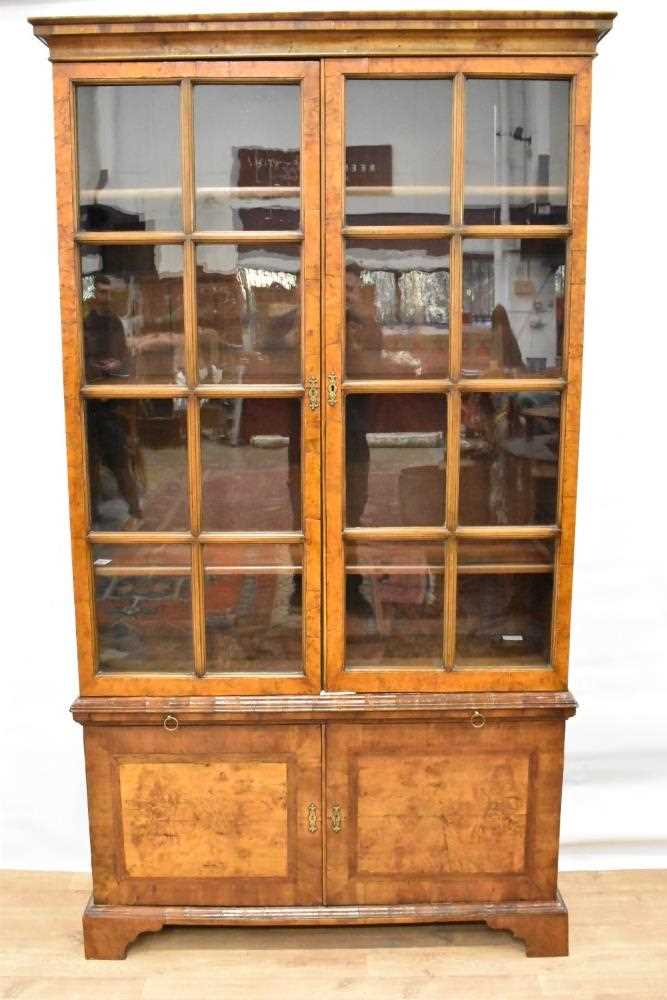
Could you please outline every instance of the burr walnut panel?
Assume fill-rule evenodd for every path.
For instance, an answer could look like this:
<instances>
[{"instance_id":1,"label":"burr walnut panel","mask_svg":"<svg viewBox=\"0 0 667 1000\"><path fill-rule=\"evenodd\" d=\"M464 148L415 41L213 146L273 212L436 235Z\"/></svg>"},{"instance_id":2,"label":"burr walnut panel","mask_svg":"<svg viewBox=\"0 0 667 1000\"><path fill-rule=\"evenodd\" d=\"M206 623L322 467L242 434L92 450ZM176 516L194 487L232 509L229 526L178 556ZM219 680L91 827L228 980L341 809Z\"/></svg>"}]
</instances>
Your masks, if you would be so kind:
<instances>
[{"instance_id":1,"label":"burr walnut panel","mask_svg":"<svg viewBox=\"0 0 667 1000\"><path fill-rule=\"evenodd\" d=\"M327 836L327 898L329 905L427 903L555 898L562 750L563 722L486 719L481 712L471 721L455 723L450 721L391 724L327 725L327 810L331 824ZM339 831L332 829L335 815Z\"/></svg>"},{"instance_id":2,"label":"burr walnut panel","mask_svg":"<svg viewBox=\"0 0 667 1000\"><path fill-rule=\"evenodd\" d=\"M162 758L120 762L119 769L123 848L125 867L131 877L217 877L230 878L286 877L288 873L288 761L204 760L192 759L166 763Z\"/></svg>"}]
</instances>

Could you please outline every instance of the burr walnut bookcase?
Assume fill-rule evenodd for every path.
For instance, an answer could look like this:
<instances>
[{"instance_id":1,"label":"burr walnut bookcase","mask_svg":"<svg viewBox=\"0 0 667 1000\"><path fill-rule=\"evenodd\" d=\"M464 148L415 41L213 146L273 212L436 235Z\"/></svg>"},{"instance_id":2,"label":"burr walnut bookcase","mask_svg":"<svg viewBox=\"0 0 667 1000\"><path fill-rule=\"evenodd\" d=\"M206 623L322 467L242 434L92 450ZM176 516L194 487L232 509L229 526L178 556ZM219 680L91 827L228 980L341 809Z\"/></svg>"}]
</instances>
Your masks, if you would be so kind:
<instances>
[{"instance_id":1,"label":"burr walnut bookcase","mask_svg":"<svg viewBox=\"0 0 667 1000\"><path fill-rule=\"evenodd\" d=\"M120 959L135 936L171 924L252 925L484 921L524 939L529 956L567 954L567 910L556 888L564 726L576 708L567 681L583 325L591 64L613 14L435 12L41 19L31 22L53 61L63 348L80 689L72 712L84 729L94 888L83 922L87 956Z\"/></svg>"}]
</instances>

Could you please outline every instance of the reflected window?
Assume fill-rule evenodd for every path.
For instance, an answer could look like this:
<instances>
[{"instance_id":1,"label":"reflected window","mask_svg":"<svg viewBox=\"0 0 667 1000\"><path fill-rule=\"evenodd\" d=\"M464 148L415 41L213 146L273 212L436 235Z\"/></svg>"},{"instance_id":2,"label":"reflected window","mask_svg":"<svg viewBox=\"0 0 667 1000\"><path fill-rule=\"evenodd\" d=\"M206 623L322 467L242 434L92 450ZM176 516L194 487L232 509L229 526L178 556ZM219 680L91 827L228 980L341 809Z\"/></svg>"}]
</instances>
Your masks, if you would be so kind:
<instances>
[{"instance_id":1,"label":"reflected window","mask_svg":"<svg viewBox=\"0 0 667 1000\"><path fill-rule=\"evenodd\" d=\"M290 244L245 247L240 245L201 245L197 249L197 295L199 380L204 383L297 383L301 381L300 349L301 333L301 248Z\"/></svg>"},{"instance_id":2,"label":"reflected window","mask_svg":"<svg viewBox=\"0 0 667 1000\"><path fill-rule=\"evenodd\" d=\"M449 243L445 240L386 240L380 241L348 240L346 247L346 372L348 377L360 379L383 378L428 378L447 377L449 372L449 297L450 290Z\"/></svg>"},{"instance_id":3,"label":"reflected window","mask_svg":"<svg viewBox=\"0 0 667 1000\"><path fill-rule=\"evenodd\" d=\"M464 224L563 224L567 218L570 83L564 80L489 79L470 79L466 81L465 106L465 191Z\"/></svg>"},{"instance_id":4,"label":"reflected window","mask_svg":"<svg viewBox=\"0 0 667 1000\"><path fill-rule=\"evenodd\" d=\"M450 79L362 80L349 79L346 84L346 223L350 225L448 224L450 216L451 103L452 87Z\"/></svg>"},{"instance_id":5,"label":"reflected window","mask_svg":"<svg viewBox=\"0 0 667 1000\"><path fill-rule=\"evenodd\" d=\"M120 384L155 383L185 385L185 366L182 247L178 246L150 246L86 245L81 247L83 337L86 382Z\"/></svg>"},{"instance_id":6,"label":"reflected window","mask_svg":"<svg viewBox=\"0 0 667 1000\"><path fill-rule=\"evenodd\" d=\"M346 568L346 667L350 669L373 666L388 669L405 667L442 668L444 596L443 592L444 546L436 543L395 542L391 543L348 543L345 548Z\"/></svg>"},{"instance_id":7,"label":"reflected window","mask_svg":"<svg viewBox=\"0 0 667 1000\"><path fill-rule=\"evenodd\" d=\"M301 399L236 397L203 400L201 410L201 444L203 511L203 526L207 531L268 531L299 530L301 526Z\"/></svg>"},{"instance_id":8,"label":"reflected window","mask_svg":"<svg viewBox=\"0 0 667 1000\"><path fill-rule=\"evenodd\" d=\"M179 117L179 86L123 85L77 86L77 120L80 229L86 231L181 230L181 195Z\"/></svg>"},{"instance_id":9,"label":"reflected window","mask_svg":"<svg viewBox=\"0 0 667 1000\"><path fill-rule=\"evenodd\" d=\"M207 671L213 673L303 673L302 630L302 545L230 544L217 546L209 545L204 548Z\"/></svg>"},{"instance_id":10,"label":"reflected window","mask_svg":"<svg viewBox=\"0 0 667 1000\"><path fill-rule=\"evenodd\" d=\"M560 375L562 368L565 290L565 241L547 239L499 240L465 239L463 243L463 318L462 373L464 377L531 377Z\"/></svg>"},{"instance_id":11,"label":"reflected window","mask_svg":"<svg viewBox=\"0 0 667 1000\"><path fill-rule=\"evenodd\" d=\"M560 394L545 392L491 393L466 393L461 396L459 523L463 525L503 525L555 524L560 433Z\"/></svg>"},{"instance_id":12,"label":"reflected window","mask_svg":"<svg viewBox=\"0 0 667 1000\"><path fill-rule=\"evenodd\" d=\"M346 404L346 488L347 526L354 527L440 525L444 524L444 512L446 401L444 395L403 393L399 394L349 394Z\"/></svg>"},{"instance_id":13,"label":"reflected window","mask_svg":"<svg viewBox=\"0 0 667 1000\"><path fill-rule=\"evenodd\" d=\"M300 87L296 84L234 84L196 85L194 93L196 204L197 229L204 230L298 230L300 226Z\"/></svg>"},{"instance_id":14,"label":"reflected window","mask_svg":"<svg viewBox=\"0 0 667 1000\"><path fill-rule=\"evenodd\" d=\"M172 531L185 530L190 526L187 490L186 418L185 399L89 399L86 403L87 450L92 529L102 531Z\"/></svg>"}]
</instances>

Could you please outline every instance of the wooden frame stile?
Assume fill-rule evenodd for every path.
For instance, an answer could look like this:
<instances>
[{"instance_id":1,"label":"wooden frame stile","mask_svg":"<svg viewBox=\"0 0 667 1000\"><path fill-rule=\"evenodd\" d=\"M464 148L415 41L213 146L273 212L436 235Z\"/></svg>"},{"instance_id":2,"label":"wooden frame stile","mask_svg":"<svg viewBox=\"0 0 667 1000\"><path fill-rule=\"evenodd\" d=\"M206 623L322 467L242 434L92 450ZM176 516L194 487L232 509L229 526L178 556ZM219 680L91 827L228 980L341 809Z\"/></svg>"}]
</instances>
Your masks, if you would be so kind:
<instances>
[{"instance_id":1,"label":"wooden frame stile","mask_svg":"<svg viewBox=\"0 0 667 1000\"><path fill-rule=\"evenodd\" d=\"M316 62L250 62L90 63L54 64L54 89L61 302L69 484L80 685L82 695L202 695L218 693L305 694L320 690L321 526L320 499L320 412L306 405L306 379L318 376L320 367L319 332L320 233L319 66ZM302 159L301 182L302 228L300 232L196 232L194 212L194 154L192 88L198 82L237 82L242 80L300 82ZM78 202L75 95L76 83L179 83L180 87L181 155L183 232L78 233L77 228ZM195 256L198 242L260 243L267 241L302 244L302 383L292 386L197 386ZM182 244L187 385L85 386L83 377L78 244L148 244ZM201 461L199 443L199 398L212 396L291 397L302 399L302 531L249 533L201 531ZM188 480L191 532L89 532L90 506L87 484L84 398L187 398ZM206 660L203 594L203 544L217 543L304 543L304 600L303 629L304 675L205 675ZM192 544L194 670L192 675L136 673L132 675L98 674L94 606L94 577L88 543Z\"/></svg>"},{"instance_id":2,"label":"wooden frame stile","mask_svg":"<svg viewBox=\"0 0 667 1000\"><path fill-rule=\"evenodd\" d=\"M334 690L381 691L552 691L566 688L572 568L583 317L590 69L590 59L568 56L450 57L325 59L326 278L325 283L325 372L334 372L341 387L339 403L325 413L327 578L325 598L326 670L327 686ZM449 226L354 227L344 224L345 128L345 79L350 78L432 78L436 76L453 79L451 222ZM564 78L571 81L568 223L563 225L465 225L463 221L464 171L463 153L465 81L467 77ZM450 378L408 382L383 380L344 382L343 238L347 237L448 237L450 245ZM489 238L559 238L567 240L566 275L566 345L562 377L467 379L461 376L462 326L462 239L467 236ZM445 528L345 528L344 393L363 391L448 392ZM458 527L458 443L462 393L501 391L562 391L562 415L557 506L559 525L474 527ZM445 546L445 621L442 669L345 670L344 543L345 539L441 539ZM515 539L555 538L556 545L550 667L456 668L455 657L457 541L462 538Z\"/></svg>"}]
</instances>

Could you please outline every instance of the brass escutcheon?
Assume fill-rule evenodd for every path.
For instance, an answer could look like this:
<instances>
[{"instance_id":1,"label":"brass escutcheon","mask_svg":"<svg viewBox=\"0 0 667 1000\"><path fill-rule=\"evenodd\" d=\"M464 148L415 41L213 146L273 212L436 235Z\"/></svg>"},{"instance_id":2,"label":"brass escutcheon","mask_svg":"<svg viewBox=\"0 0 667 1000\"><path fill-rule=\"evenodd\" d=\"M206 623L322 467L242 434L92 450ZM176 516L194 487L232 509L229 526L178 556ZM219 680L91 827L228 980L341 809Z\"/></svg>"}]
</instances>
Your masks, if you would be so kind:
<instances>
[{"instance_id":1,"label":"brass escutcheon","mask_svg":"<svg viewBox=\"0 0 667 1000\"><path fill-rule=\"evenodd\" d=\"M309 833L316 833L318 830L318 814L317 805L314 803L310 803L307 808L307 825Z\"/></svg>"},{"instance_id":2,"label":"brass escutcheon","mask_svg":"<svg viewBox=\"0 0 667 1000\"><path fill-rule=\"evenodd\" d=\"M335 805L331 807L330 822L332 832L339 833L342 829L342 807Z\"/></svg>"},{"instance_id":3,"label":"brass escutcheon","mask_svg":"<svg viewBox=\"0 0 667 1000\"><path fill-rule=\"evenodd\" d=\"M327 376L327 400L330 406L335 406L337 399L337 377L335 372L329 372Z\"/></svg>"},{"instance_id":4,"label":"brass escutcheon","mask_svg":"<svg viewBox=\"0 0 667 1000\"><path fill-rule=\"evenodd\" d=\"M309 408L314 411L318 409L319 405L319 383L316 376L309 376L306 382L306 389Z\"/></svg>"}]
</instances>

